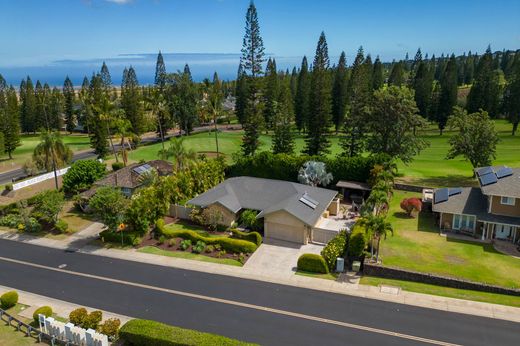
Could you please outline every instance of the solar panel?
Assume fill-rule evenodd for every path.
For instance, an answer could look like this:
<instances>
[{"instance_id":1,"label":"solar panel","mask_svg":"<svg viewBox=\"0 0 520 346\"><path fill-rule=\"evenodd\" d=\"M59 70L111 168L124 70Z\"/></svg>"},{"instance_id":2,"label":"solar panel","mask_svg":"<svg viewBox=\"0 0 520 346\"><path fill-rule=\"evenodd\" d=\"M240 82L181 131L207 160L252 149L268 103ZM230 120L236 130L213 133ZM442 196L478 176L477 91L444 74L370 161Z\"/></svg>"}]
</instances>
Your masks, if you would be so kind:
<instances>
[{"instance_id":1,"label":"solar panel","mask_svg":"<svg viewBox=\"0 0 520 346\"><path fill-rule=\"evenodd\" d=\"M462 188L458 187L456 188L450 188L449 191L449 196L457 195L462 193Z\"/></svg>"},{"instance_id":2,"label":"solar panel","mask_svg":"<svg viewBox=\"0 0 520 346\"><path fill-rule=\"evenodd\" d=\"M308 195L308 193L304 193L304 195L302 197L306 199L310 202L316 205L320 204L319 203L319 202L315 200Z\"/></svg>"},{"instance_id":3,"label":"solar panel","mask_svg":"<svg viewBox=\"0 0 520 346\"><path fill-rule=\"evenodd\" d=\"M493 173L493 171L492 167L484 167L477 170L477 173L479 177L490 173Z\"/></svg>"},{"instance_id":4,"label":"solar panel","mask_svg":"<svg viewBox=\"0 0 520 346\"><path fill-rule=\"evenodd\" d=\"M485 186L493 184L497 182L498 181L497 177L494 173L490 173L480 176L479 178L482 186Z\"/></svg>"},{"instance_id":5,"label":"solar panel","mask_svg":"<svg viewBox=\"0 0 520 346\"><path fill-rule=\"evenodd\" d=\"M442 189L437 189L434 194L434 204L440 203L448 200L449 196L449 190L446 188L440 188Z\"/></svg>"},{"instance_id":6,"label":"solar panel","mask_svg":"<svg viewBox=\"0 0 520 346\"><path fill-rule=\"evenodd\" d=\"M137 167L132 170L138 174L138 175L142 175L142 174L151 170L152 168L151 166L147 164L143 164L143 165Z\"/></svg>"},{"instance_id":7,"label":"solar panel","mask_svg":"<svg viewBox=\"0 0 520 346\"><path fill-rule=\"evenodd\" d=\"M304 193L304 195L298 200L313 209L315 209L319 203L313 199L306 193Z\"/></svg>"},{"instance_id":8,"label":"solar panel","mask_svg":"<svg viewBox=\"0 0 520 346\"><path fill-rule=\"evenodd\" d=\"M496 173L497 178L500 179L505 177L510 176L513 174L513 170L511 168L507 167L502 167L504 168L500 168Z\"/></svg>"}]
</instances>

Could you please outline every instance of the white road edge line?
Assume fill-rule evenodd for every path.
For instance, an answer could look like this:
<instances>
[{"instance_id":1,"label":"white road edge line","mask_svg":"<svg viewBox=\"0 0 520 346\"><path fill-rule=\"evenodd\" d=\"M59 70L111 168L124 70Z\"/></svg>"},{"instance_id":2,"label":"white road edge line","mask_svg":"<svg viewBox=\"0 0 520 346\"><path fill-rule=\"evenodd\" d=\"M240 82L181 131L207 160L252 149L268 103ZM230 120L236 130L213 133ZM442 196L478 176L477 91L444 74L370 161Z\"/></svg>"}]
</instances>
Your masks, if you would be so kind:
<instances>
[{"instance_id":1,"label":"white road edge line","mask_svg":"<svg viewBox=\"0 0 520 346\"><path fill-rule=\"evenodd\" d=\"M110 282L130 286L163 292L175 295L187 297L230 305L287 316L329 324L385 335L416 341L429 344L444 346L462 346L457 344L410 335L356 324L339 321L293 312L246 303L192 293L174 290L143 284L106 277L47 266L15 259L0 257L1 261L9 262L57 272Z\"/></svg>"}]
</instances>

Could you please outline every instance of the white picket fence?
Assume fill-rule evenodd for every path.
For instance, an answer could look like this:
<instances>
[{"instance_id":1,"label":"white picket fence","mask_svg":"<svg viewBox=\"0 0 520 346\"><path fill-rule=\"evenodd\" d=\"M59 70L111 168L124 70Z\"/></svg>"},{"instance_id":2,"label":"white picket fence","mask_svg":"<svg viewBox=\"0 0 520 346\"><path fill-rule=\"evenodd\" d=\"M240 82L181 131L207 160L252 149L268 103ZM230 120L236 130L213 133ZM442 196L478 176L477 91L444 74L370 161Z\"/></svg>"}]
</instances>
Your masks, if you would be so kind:
<instances>
[{"instance_id":1,"label":"white picket fence","mask_svg":"<svg viewBox=\"0 0 520 346\"><path fill-rule=\"evenodd\" d=\"M49 172L20 182L18 183L13 184L13 191L15 191L47 180L55 178L54 177L54 172ZM59 176L63 175L67 172L70 167L66 167L64 168L56 171L56 175Z\"/></svg>"},{"instance_id":2,"label":"white picket fence","mask_svg":"<svg viewBox=\"0 0 520 346\"><path fill-rule=\"evenodd\" d=\"M40 314L39 317L40 328L42 331L59 340L68 342L74 345L87 346L108 346L109 343L107 335L101 334L92 329L85 329L78 327L71 323L65 323L57 321L53 318Z\"/></svg>"}]
</instances>

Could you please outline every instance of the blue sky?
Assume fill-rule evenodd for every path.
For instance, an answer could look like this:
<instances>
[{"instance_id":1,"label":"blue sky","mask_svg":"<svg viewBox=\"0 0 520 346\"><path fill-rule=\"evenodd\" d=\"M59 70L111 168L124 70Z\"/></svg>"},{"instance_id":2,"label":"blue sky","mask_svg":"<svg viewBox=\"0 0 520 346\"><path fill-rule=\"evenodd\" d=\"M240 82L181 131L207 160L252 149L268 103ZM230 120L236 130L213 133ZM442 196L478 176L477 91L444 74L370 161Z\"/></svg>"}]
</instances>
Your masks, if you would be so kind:
<instances>
[{"instance_id":1,"label":"blue sky","mask_svg":"<svg viewBox=\"0 0 520 346\"><path fill-rule=\"evenodd\" d=\"M245 13L249 0L6 0L0 0L0 12L2 16L2 33L0 37L0 67L7 68L14 66L38 66L62 59L83 59L112 57L126 53L154 53L158 51L178 53L183 52L198 53L207 52L238 53L241 47ZM385 60L403 57L407 51L412 57L419 46L426 52L438 54L454 52L458 54L469 50L482 52L489 43L493 49L520 49L520 1L434 0L353 1L349 0L256 0L266 51L282 56L313 55L319 33L324 30L327 36L330 54L336 56L345 49L350 62L360 44L374 56L378 54Z\"/></svg>"}]
</instances>

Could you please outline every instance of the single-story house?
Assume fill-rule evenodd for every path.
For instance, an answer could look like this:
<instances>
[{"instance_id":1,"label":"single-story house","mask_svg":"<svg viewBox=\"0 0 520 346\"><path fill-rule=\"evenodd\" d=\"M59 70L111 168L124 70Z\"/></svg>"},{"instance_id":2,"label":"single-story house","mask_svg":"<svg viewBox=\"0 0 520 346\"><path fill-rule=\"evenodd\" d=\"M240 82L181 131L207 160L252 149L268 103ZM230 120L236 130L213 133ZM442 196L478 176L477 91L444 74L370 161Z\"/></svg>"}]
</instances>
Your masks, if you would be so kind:
<instances>
[{"instance_id":1,"label":"single-story house","mask_svg":"<svg viewBox=\"0 0 520 346\"><path fill-rule=\"evenodd\" d=\"M242 176L228 179L211 189L190 200L188 204L203 208L210 207L216 208L221 211L224 219L223 223L228 225L237 220L241 212L246 209L258 211L257 219L263 219L264 227L264 237L297 243L306 244L310 241L325 243L337 234L343 226L339 223L331 224L331 220L327 217L339 214L339 201L337 197L337 191L285 181Z\"/></svg>"},{"instance_id":2,"label":"single-story house","mask_svg":"<svg viewBox=\"0 0 520 346\"><path fill-rule=\"evenodd\" d=\"M520 242L520 168L511 168L502 166L477 168L475 171L480 187L448 188L434 189L432 211L437 214L440 229L470 234L483 240L501 239L516 243Z\"/></svg>"}]
</instances>

